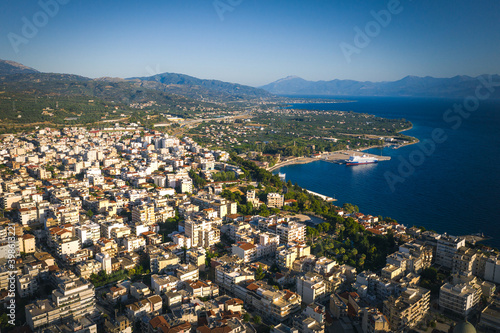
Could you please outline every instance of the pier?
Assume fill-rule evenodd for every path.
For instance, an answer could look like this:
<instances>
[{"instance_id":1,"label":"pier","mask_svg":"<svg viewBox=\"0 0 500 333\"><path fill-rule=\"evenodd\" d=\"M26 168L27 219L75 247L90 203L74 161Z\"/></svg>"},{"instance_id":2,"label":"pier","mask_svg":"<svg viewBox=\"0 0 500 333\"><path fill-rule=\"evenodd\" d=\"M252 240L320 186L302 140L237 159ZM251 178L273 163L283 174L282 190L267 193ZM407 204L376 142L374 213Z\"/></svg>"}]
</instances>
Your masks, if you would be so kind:
<instances>
[{"instance_id":1,"label":"pier","mask_svg":"<svg viewBox=\"0 0 500 333\"><path fill-rule=\"evenodd\" d=\"M337 201L337 199L326 196L309 190L305 190L309 193L319 197L323 199L328 202Z\"/></svg>"}]
</instances>

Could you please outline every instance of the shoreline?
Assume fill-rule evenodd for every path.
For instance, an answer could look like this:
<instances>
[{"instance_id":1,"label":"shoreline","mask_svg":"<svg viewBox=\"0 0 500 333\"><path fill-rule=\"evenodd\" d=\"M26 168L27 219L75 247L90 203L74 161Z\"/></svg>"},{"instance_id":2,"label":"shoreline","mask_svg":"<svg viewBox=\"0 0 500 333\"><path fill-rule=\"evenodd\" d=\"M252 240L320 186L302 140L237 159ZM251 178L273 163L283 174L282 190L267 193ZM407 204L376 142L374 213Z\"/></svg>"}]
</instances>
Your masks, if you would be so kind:
<instances>
[{"instance_id":1,"label":"shoreline","mask_svg":"<svg viewBox=\"0 0 500 333\"><path fill-rule=\"evenodd\" d=\"M271 167L265 169L271 172L286 166L292 165L305 164L311 163L317 161L323 161L333 163L342 164L351 156L357 154L366 154L372 157L376 157L380 161L390 160L391 158L389 156L385 156L369 153L364 153L364 150L373 148L373 146L362 150L342 150L331 152L327 154L323 154L318 157L305 157L307 156L298 157L285 161L278 163Z\"/></svg>"},{"instance_id":2,"label":"shoreline","mask_svg":"<svg viewBox=\"0 0 500 333\"><path fill-rule=\"evenodd\" d=\"M286 166L293 165L306 164L311 163L315 161L322 160L329 162L333 162L333 158L329 161L328 157L335 156L340 157L337 155L343 154L345 155L354 154L357 152L365 152L370 149L377 148L385 148L385 145L371 145L373 146L366 147L358 151L352 150L342 150L331 152L322 156L318 158L314 157L309 157L303 156L294 158L287 161L282 161L271 167L266 168L266 170L271 172ZM411 145L419 143L421 141L415 137L410 137L415 141L405 143L391 148L394 149L398 149L402 147ZM372 156L379 158L379 160L384 160L391 159L380 155L367 153ZM413 129L414 125L410 121L411 127L397 131L397 133L401 133ZM339 160L344 160L347 158L337 158L336 161L339 162Z\"/></svg>"}]
</instances>

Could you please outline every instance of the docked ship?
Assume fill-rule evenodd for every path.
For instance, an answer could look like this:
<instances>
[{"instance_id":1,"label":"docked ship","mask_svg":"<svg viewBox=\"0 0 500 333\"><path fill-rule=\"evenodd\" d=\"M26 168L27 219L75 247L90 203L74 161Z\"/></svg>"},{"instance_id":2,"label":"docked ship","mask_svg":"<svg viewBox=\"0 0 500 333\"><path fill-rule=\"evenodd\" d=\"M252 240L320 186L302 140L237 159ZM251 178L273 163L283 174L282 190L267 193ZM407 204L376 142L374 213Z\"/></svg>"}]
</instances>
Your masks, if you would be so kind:
<instances>
[{"instance_id":1,"label":"docked ship","mask_svg":"<svg viewBox=\"0 0 500 333\"><path fill-rule=\"evenodd\" d=\"M347 160L346 161L346 165L349 166L365 164L370 164L379 162L378 161L378 159L374 157L372 157L365 155L361 155L363 156L349 156L351 157Z\"/></svg>"}]
</instances>

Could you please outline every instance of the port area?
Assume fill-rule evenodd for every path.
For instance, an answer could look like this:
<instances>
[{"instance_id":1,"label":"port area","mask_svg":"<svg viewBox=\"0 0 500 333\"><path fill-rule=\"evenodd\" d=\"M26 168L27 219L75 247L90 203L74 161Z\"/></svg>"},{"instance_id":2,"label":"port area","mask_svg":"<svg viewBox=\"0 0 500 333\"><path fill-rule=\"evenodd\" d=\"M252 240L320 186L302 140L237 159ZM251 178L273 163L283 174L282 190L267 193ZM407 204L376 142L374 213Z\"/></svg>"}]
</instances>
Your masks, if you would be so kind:
<instances>
[{"instance_id":1,"label":"port area","mask_svg":"<svg viewBox=\"0 0 500 333\"><path fill-rule=\"evenodd\" d=\"M384 156L362 152L363 151L345 150L328 153L318 154L313 157L299 157L287 158L286 160L282 161L271 167L267 168L268 171L273 171L285 166L290 165L301 164L305 164L321 160L333 163L340 164L345 164L346 161L350 156L355 155L360 156L365 155L377 158L379 162L389 160L392 158L389 156Z\"/></svg>"},{"instance_id":2,"label":"port area","mask_svg":"<svg viewBox=\"0 0 500 333\"><path fill-rule=\"evenodd\" d=\"M337 151L329 154L325 154L321 157L321 161L322 160L333 163L340 164L345 164L346 160L351 156L360 156L365 155L371 157L377 158L379 162L384 161L390 160L392 158L389 156L382 156L374 154L367 153L360 151L346 150L342 150L344 151Z\"/></svg>"}]
</instances>

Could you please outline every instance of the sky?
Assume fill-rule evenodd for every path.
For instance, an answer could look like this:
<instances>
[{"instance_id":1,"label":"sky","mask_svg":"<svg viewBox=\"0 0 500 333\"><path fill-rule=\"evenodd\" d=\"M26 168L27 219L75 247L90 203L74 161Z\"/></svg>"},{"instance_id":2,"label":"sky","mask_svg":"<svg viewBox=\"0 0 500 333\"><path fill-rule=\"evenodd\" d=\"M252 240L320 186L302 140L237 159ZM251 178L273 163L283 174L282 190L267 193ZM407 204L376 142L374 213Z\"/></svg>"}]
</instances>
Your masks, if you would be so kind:
<instances>
[{"instance_id":1,"label":"sky","mask_svg":"<svg viewBox=\"0 0 500 333\"><path fill-rule=\"evenodd\" d=\"M206 79L215 79L255 86L260 86L290 75L295 75L310 80L350 79L364 81L394 81L409 75L443 77L462 75L500 74L500 2L496 0L446 0L440 1L420 0L359 1L355 0L145 0L3 0L0 15L0 59L12 60L45 72L71 73L91 77L125 77L148 76L165 72L180 73Z\"/></svg>"}]
</instances>

